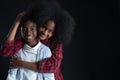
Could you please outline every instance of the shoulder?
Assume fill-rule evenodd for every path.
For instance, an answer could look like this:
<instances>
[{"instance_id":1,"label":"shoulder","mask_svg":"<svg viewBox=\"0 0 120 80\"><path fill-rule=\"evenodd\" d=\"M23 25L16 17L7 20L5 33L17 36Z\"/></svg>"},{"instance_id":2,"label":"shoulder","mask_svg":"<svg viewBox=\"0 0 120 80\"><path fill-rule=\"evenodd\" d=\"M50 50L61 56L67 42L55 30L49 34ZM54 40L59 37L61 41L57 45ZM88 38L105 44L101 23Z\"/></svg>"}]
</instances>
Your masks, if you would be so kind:
<instances>
[{"instance_id":1,"label":"shoulder","mask_svg":"<svg viewBox=\"0 0 120 80\"><path fill-rule=\"evenodd\" d=\"M52 54L50 48L45 45L41 43L40 51L43 55L44 58L51 57Z\"/></svg>"},{"instance_id":2,"label":"shoulder","mask_svg":"<svg viewBox=\"0 0 120 80\"><path fill-rule=\"evenodd\" d=\"M62 42L57 41L53 40L50 40L50 46L55 47L64 45L62 43Z\"/></svg>"},{"instance_id":3,"label":"shoulder","mask_svg":"<svg viewBox=\"0 0 120 80\"><path fill-rule=\"evenodd\" d=\"M51 46L53 47L50 48L54 49L58 48L59 49L63 47L63 46L62 42L52 41L51 44L52 42Z\"/></svg>"},{"instance_id":4,"label":"shoulder","mask_svg":"<svg viewBox=\"0 0 120 80\"><path fill-rule=\"evenodd\" d=\"M40 48L44 51L47 52L45 51L50 51L50 48L45 45L41 43L41 44Z\"/></svg>"}]
</instances>

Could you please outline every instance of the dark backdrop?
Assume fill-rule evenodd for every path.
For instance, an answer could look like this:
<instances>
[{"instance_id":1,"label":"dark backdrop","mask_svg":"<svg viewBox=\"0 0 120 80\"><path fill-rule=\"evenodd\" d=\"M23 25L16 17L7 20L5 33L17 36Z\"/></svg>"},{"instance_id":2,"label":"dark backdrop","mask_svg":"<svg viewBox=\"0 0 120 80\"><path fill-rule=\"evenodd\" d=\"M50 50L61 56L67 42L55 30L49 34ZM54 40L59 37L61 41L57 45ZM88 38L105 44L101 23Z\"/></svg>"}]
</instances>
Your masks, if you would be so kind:
<instances>
[{"instance_id":1,"label":"dark backdrop","mask_svg":"<svg viewBox=\"0 0 120 80\"><path fill-rule=\"evenodd\" d=\"M99 0L94 1L88 0L58 0L63 8L64 8L69 11L71 15L75 18L76 22L75 35L74 33L73 40L70 45L64 48L64 58L61 67L63 74L65 80L114 80L118 78L120 79L119 77L120 73L119 72L120 70L118 64L119 66L119 56L120 55L116 54L116 50L112 50L116 45L117 38L119 38L118 31L120 31L116 28L120 26L119 22L120 4L119 0L103 0L97 1ZM25 0L0 0L0 43L2 44L4 38L8 32L16 16L20 11L24 10L26 4ZM8 60L7 60L0 56L0 80L4 80L3 77L5 78L6 74L7 76L8 63L9 65Z\"/></svg>"}]
</instances>

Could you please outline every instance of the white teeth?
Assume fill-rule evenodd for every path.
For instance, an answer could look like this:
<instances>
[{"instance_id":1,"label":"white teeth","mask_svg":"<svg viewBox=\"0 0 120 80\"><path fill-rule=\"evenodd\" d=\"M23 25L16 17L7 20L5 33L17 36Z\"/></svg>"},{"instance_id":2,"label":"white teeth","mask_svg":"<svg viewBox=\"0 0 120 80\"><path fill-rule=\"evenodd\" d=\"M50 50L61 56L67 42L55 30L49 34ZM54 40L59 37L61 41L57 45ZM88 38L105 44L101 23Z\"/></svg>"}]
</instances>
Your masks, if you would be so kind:
<instances>
[{"instance_id":1,"label":"white teeth","mask_svg":"<svg viewBox=\"0 0 120 80\"><path fill-rule=\"evenodd\" d=\"M26 38L31 39L32 39L32 36L29 36Z\"/></svg>"}]
</instances>

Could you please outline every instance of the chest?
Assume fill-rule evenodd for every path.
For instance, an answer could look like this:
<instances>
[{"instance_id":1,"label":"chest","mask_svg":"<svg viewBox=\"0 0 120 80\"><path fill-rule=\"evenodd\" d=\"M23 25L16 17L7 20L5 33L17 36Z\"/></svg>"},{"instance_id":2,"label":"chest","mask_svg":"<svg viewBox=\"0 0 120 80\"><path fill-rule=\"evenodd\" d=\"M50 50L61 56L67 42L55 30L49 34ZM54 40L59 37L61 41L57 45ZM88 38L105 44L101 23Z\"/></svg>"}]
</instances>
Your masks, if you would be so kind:
<instances>
[{"instance_id":1,"label":"chest","mask_svg":"<svg viewBox=\"0 0 120 80\"><path fill-rule=\"evenodd\" d=\"M29 51L22 49L21 49L17 55L23 60L29 62L36 62L43 59L43 53L41 53L39 49L36 51Z\"/></svg>"}]
</instances>

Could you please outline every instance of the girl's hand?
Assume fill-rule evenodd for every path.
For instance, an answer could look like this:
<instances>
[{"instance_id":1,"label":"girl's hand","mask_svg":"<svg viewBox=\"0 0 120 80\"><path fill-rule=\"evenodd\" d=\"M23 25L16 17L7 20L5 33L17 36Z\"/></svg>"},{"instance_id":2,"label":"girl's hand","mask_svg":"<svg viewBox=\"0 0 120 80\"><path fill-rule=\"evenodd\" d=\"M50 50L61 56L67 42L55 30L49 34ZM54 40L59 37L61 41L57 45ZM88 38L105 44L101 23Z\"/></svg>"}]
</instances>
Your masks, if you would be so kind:
<instances>
[{"instance_id":1,"label":"girl's hand","mask_svg":"<svg viewBox=\"0 0 120 80\"><path fill-rule=\"evenodd\" d=\"M16 20L17 21L19 21L20 22L23 17L26 13L27 12L22 12L18 14Z\"/></svg>"},{"instance_id":2,"label":"girl's hand","mask_svg":"<svg viewBox=\"0 0 120 80\"><path fill-rule=\"evenodd\" d=\"M37 63L38 62L31 62L23 61L19 58L13 58L12 60L11 58L11 63L10 67L14 69L15 68L24 68L38 72Z\"/></svg>"},{"instance_id":3,"label":"girl's hand","mask_svg":"<svg viewBox=\"0 0 120 80\"><path fill-rule=\"evenodd\" d=\"M18 68L22 66L22 62L21 58L12 58L10 61L10 67L13 68Z\"/></svg>"}]
</instances>

